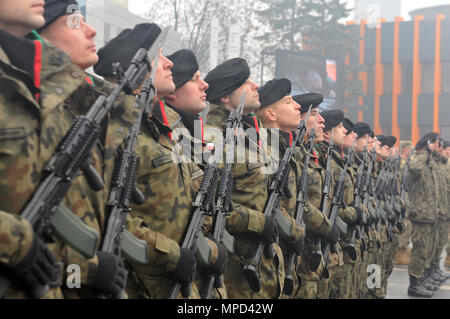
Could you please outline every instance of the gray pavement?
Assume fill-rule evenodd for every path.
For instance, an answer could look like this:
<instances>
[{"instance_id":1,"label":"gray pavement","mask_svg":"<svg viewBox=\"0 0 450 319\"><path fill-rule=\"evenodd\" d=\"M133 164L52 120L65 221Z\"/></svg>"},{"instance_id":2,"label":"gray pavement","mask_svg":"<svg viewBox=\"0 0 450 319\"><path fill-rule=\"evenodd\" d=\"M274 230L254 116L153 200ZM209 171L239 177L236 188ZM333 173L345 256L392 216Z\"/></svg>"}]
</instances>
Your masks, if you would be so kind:
<instances>
[{"instance_id":1,"label":"gray pavement","mask_svg":"<svg viewBox=\"0 0 450 319\"><path fill-rule=\"evenodd\" d=\"M409 285L408 266L396 265L393 272L389 278L388 283L386 299L419 299L414 297L409 297L407 294L407 290ZM433 296L433 299L450 299L450 280L447 280L440 288L440 290L436 291ZM449 273L449 268L445 270Z\"/></svg>"}]
</instances>

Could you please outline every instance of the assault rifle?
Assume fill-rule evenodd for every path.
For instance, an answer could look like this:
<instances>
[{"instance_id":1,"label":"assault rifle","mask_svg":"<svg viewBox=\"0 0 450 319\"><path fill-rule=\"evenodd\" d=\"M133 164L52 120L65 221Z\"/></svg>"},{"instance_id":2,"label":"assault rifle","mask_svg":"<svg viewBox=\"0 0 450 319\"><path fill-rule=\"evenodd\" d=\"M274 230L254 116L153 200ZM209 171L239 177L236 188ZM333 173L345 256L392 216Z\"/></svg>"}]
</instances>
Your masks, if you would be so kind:
<instances>
[{"instance_id":1,"label":"assault rifle","mask_svg":"<svg viewBox=\"0 0 450 319\"><path fill-rule=\"evenodd\" d=\"M358 168L356 182L354 192L355 197L354 198L355 207L361 208L362 200L364 196L363 189L363 173L365 164L368 156L367 145L364 148L362 160ZM361 240L361 247L362 251L365 251L367 247L362 234L361 233L361 228L359 225L355 225L352 230L350 242L350 245L344 248L344 251L347 251L352 259L356 260L357 256L356 255L356 250L354 250L354 245L356 237ZM353 249L349 248L353 244Z\"/></svg>"},{"instance_id":2,"label":"assault rifle","mask_svg":"<svg viewBox=\"0 0 450 319\"><path fill-rule=\"evenodd\" d=\"M141 205L145 202L145 197L137 187L136 182L136 176L139 164L139 158L134 155L143 120L147 118L151 114L154 105L153 101L156 91L152 84L156 71L159 59L158 55L155 60L151 75L146 81L141 90L141 94L138 99L145 107L125 138L123 149L119 149L115 162L115 169L113 173L110 195L107 204L108 221L104 240L102 246L101 251L113 254L120 257L122 248L126 258L134 262L142 264L148 264L147 245L145 241L140 240L135 237L125 229L126 219L126 215L131 211L130 204L132 202L137 205ZM113 296L104 294L100 294L99 298L105 299L116 298L124 299L123 291L119 296Z\"/></svg>"},{"instance_id":3,"label":"assault rifle","mask_svg":"<svg viewBox=\"0 0 450 319\"><path fill-rule=\"evenodd\" d=\"M388 175L392 169L392 164L390 160L386 159L383 163L382 169L379 174L376 181L375 185L375 189L376 207L379 218L379 222L386 224L388 223L387 218L387 213L385 209L387 197L387 191L389 179ZM387 235L390 242L392 239L391 229L388 226L387 231Z\"/></svg>"},{"instance_id":4,"label":"assault rifle","mask_svg":"<svg viewBox=\"0 0 450 319\"><path fill-rule=\"evenodd\" d=\"M216 204L214 208L215 214L213 232L213 237L216 242L221 242L226 248L229 253L234 253L235 249L234 244L234 237L225 229L226 219L234 209L232 201L233 179L232 169L233 167L233 161L227 160L225 165L220 174L220 180L217 192L217 197ZM241 132L242 124L241 122L242 116L241 112L238 119L229 118L224 128L225 141L224 145L227 149L227 158L230 153L234 156L235 148L237 144L237 139L236 128L238 133ZM223 276L215 277L211 274L207 274L207 277L201 291L202 298L206 299L210 299L212 295L213 287L218 288L223 287Z\"/></svg>"},{"instance_id":5,"label":"assault rifle","mask_svg":"<svg viewBox=\"0 0 450 319\"><path fill-rule=\"evenodd\" d=\"M269 197L264 210L264 215L274 217L275 214L282 215L277 213L282 194L286 193L288 177L291 165L290 162L296 148L304 138L307 131L305 127L310 115L311 107L310 107L305 120L301 120L298 125L295 139L291 146L285 151L283 158L280 163L277 171L273 179L269 188ZM275 255L272 245L267 245L260 241L257 246L255 256L243 267L244 276L254 292L259 292L261 288L261 283L259 277L259 267L263 252L263 250L268 258L273 258Z\"/></svg>"},{"instance_id":6,"label":"assault rifle","mask_svg":"<svg viewBox=\"0 0 450 319\"><path fill-rule=\"evenodd\" d=\"M344 167L341 171L334 193L332 203L332 207L330 217L330 221L333 226L336 222L336 219L338 215L338 210L345 207L344 199L343 199L345 184L345 178L347 173L347 169L353 160L354 155L354 151L356 139L353 144L349 151ZM330 244L328 243L325 248L324 255L325 264L324 268L326 271L329 262L329 258Z\"/></svg>"},{"instance_id":7,"label":"assault rifle","mask_svg":"<svg viewBox=\"0 0 450 319\"><path fill-rule=\"evenodd\" d=\"M401 198L405 203L408 208L410 205L410 203L407 197L406 196L407 191L408 193L407 182L407 177L411 159L415 152L414 150L411 150L407 160L404 168L403 169L401 185L401 195L400 193ZM407 216L403 216L404 219Z\"/></svg>"},{"instance_id":8,"label":"assault rifle","mask_svg":"<svg viewBox=\"0 0 450 319\"><path fill-rule=\"evenodd\" d=\"M329 145L327 151L327 160L325 173L325 177L322 191L321 206L321 211L323 215L328 217L327 215L329 210L328 205L332 198L331 193L331 180L332 182L331 169L332 155L334 144L333 136L334 128L332 128L330 136ZM315 272L319 266L322 259L322 242L320 238L313 235L314 245L314 249L312 253L310 265L311 270Z\"/></svg>"},{"instance_id":9,"label":"assault rifle","mask_svg":"<svg viewBox=\"0 0 450 319\"><path fill-rule=\"evenodd\" d=\"M315 142L316 135L315 134L315 129L317 121L317 116L316 114L314 127L311 128L308 141L308 145L307 152L298 188L298 193L297 198L295 219L297 223L301 225L305 228L303 218L304 210L307 205L308 172L309 165L311 154L313 150ZM287 256L285 263L285 272L286 274L284 286L284 293L287 295L292 295L294 287L294 279L292 275L292 270L295 264L296 258L297 260L297 255L294 251L290 251Z\"/></svg>"},{"instance_id":10,"label":"assault rifle","mask_svg":"<svg viewBox=\"0 0 450 319\"><path fill-rule=\"evenodd\" d=\"M82 116L77 116L69 130L56 149L55 153L47 163L43 170L43 179L20 215L29 221L37 235L42 237L47 241L51 240L54 231L72 247L88 258L94 257L97 249L98 236L97 232L88 227L81 221L65 206L61 202L76 177L81 170L92 190L98 191L105 187L102 179L90 164L88 159L101 133L101 124L112 110L122 91L130 94L141 85L151 68L151 62L159 52L162 38L168 31L167 27L160 35L149 50L139 49L133 58L127 70L117 75L119 84L114 89L109 96L99 96L87 114ZM41 298L49 289L49 285L39 287L29 293L31 298ZM9 285L9 280L3 275L0 279L0 297L6 291ZM59 279L50 285L59 287L62 274L58 274ZM116 64L115 69L119 69Z\"/></svg>"},{"instance_id":11,"label":"assault rifle","mask_svg":"<svg viewBox=\"0 0 450 319\"><path fill-rule=\"evenodd\" d=\"M198 252L202 255L202 250L198 248L199 238L204 237L201 229L203 225L205 216L210 214L211 209L219 176L219 171L218 167L219 161L219 156L214 156L212 162L207 165L200 187L199 191L193 204L194 210L184 238L181 247L189 249L196 253ZM237 108L231 112L227 121L227 144L233 138L234 140L235 128L241 125L243 111L245 100L245 91L241 97L240 103ZM181 290L183 297L188 298L192 290L191 286L183 286L181 282L175 282L170 289L168 299L175 299L180 291ZM209 260L209 256L203 256L202 259L207 261Z\"/></svg>"}]
</instances>

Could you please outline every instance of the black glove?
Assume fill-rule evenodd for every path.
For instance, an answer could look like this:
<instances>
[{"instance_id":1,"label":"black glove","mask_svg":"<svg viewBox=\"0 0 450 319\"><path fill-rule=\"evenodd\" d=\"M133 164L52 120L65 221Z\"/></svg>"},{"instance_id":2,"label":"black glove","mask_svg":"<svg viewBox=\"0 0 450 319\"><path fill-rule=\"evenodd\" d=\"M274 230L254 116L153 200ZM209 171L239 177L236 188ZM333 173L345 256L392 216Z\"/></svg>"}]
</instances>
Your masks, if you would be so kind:
<instances>
[{"instance_id":1,"label":"black glove","mask_svg":"<svg viewBox=\"0 0 450 319\"><path fill-rule=\"evenodd\" d=\"M302 236L299 240L291 244L289 244L289 249L293 251L297 256L301 256L303 252L304 246L304 236Z\"/></svg>"},{"instance_id":2,"label":"black glove","mask_svg":"<svg viewBox=\"0 0 450 319\"><path fill-rule=\"evenodd\" d=\"M194 281L196 272L196 259L194 254L192 250L185 248L180 248L180 258L177 265L175 270L174 270L173 274L179 282L181 282L183 286L188 286Z\"/></svg>"},{"instance_id":3,"label":"black glove","mask_svg":"<svg viewBox=\"0 0 450 319\"><path fill-rule=\"evenodd\" d=\"M360 225L360 226L364 225L364 213L362 209L358 207L352 207L355 209L357 216L355 223L355 225Z\"/></svg>"},{"instance_id":4,"label":"black glove","mask_svg":"<svg viewBox=\"0 0 450 319\"><path fill-rule=\"evenodd\" d=\"M91 287L95 288L102 291L103 293L110 294L114 296L120 296L125 286L126 282L127 272L124 265L122 258L119 257L110 253L102 252L97 252L99 263L95 277Z\"/></svg>"},{"instance_id":5,"label":"black glove","mask_svg":"<svg viewBox=\"0 0 450 319\"><path fill-rule=\"evenodd\" d=\"M339 236L339 232L336 226L336 224L334 224L330 232L325 239L329 244L334 245L338 242Z\"/></svg>"},{"instance_id":6,"label":"black glove","mask_svg":"<svg viewBox=\"0 0 450 319\"><path fill-rule=\"evenodd\" d=\"M226 264L227 266L228 255L227 250L224 245L215 241L214 242L218 248L218 256L216 262L208 267L208 271L213 275L217 277L221 275L225 272Z\"/></svg>"},{"instance_id":7,"label":"black glove","mask_svg":"<svg viewBox=\"0 0 450 319\"><path fill-rule=\"evenodd\" d=\"M259 234L263 241L267 244L271 244L278 241L279 236L279 232L277 224L273 217L265 215L265 223L264 227L263 232Z\"/></svg>"},{"instance_id":8,"label":"black glove","mask_svg":"<svg viewBox=\"0 0 450 319\"><path fill-rule=\"evenodd\" d=\"M373 223L373 219L371 215L369 213L369 216L367 220L367 224L366 222L367 227L370 227Z\"/></svg>"},{"instance_id":9,"label":"black glove","mask_svg":"<svg viewBox=\"0 0 450 319\"><path fill-rule=\"evenodd\" d=\"M25 285L31 291L40 286L44 286L56 281L60 275L60 270L56 263L56 259L52 252L48 249L43 241L34 234L32 246L23 260L16 266L11 269L11 270Z\"/></svg>"}]
</instances>

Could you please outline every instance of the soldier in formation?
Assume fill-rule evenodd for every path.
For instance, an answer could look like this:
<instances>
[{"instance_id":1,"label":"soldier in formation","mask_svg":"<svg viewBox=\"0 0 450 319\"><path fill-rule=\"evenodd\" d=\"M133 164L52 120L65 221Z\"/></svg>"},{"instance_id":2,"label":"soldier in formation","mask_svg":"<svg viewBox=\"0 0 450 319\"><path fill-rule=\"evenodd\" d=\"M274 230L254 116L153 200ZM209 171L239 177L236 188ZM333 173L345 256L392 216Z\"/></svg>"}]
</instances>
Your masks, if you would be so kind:
<instances>
[{"instance_id":1,"label":"soldier in formation","mask_svg":"<svg viewBox=\"0 0 450 319\"><path fill-rule=\"evenodd\" d=\"M202 77L195 53L185 48L166 57L161 48L168 33L155 24L142 24L126 29L97 52L94 41L97 32L82 19L75 0L46 0L45 5L33 0L0 1L0 192L0 298L107 298L330 299L384 298L395 255L409 245L408 223L412 223L409 296L430 297L449 276L438 266L449 232L449 144L436 133L425 134L410 155L404 142L397 149L395 136L376 136L368 123L354 123L340 110L319 111L323 98L318 92L292 96L289 79L273 79L260 88L252 80L247 60L238 57L224 62ZM78 270L79 279L72 283L69 268ZM373 270L380 276L371 284L369 276Z\"/></svg>"}]
</instances>

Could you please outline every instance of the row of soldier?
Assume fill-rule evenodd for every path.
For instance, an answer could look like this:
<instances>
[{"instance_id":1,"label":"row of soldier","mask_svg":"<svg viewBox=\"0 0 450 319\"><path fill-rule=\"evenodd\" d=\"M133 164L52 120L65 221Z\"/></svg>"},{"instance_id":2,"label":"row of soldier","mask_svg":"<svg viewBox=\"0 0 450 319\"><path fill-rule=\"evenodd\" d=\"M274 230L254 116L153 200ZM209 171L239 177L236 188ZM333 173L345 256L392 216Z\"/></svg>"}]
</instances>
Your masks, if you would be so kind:
<instances>
[{"instance_id":1,"label":"row of soldier","mask_svg":"<svg viewBox=\"0 0 450 319\"><path fill-rule=\"evenodd\" d=\"M5 298L177 298L384 298L407 208L406 181L416 196L412 196L409 216L414 223L413 243L420 266L410 266L410 295L430 296L446 275L435 268L437 255L443 248L443 232L448 231L447 168L435 172L434 161L447 162L437 134L427 135L417 144L418 153L408 166L395 150L395 138L375 135L368 124L352 124L340 110L319 111L323 96L313 93L291 97L291 83L286 78L270 81L260 88L251 79L250 70L245 59L231 59L216 67L203 80L194 52L183 49L166 58L160 50L166 31L153 24L141 24L122 32L97 52L94 42L96 31L68 7L78 4L73 0L49 0L45 2L30 0L0 1L0 105L2 117L0 127L0 268L0 295ZM69 139L62 141L74 122L92 110L101 97L114 106L95 127L98 131L87 158L71 178L60 178L50 206L36 190L48 190L52 185L42 186L43 182L61 173L57 168L70 160ZM244 154L227 149L234 159L229 166L213 161L223 148L201 132L214 128L222 132L226 124L233 133L225 141L244 139ZM139 165L132 173L132 194L123 203L116 199L126 192L118 177L128 149L139 159ZM195 153L180 154L189 160L175 161L174 154L179 154L179 128L191 133L182 135L182 145L200 146L204 161L194 161ZM381 285L368 285L369 265L377 265L381 271ZM71 286L69 268L75 264L80 272L80 285ZM129 85L127 77L139 65L138 85ZM217 209L218 188L226 191L224 209ZM157 58L138 60L140 49L153 53ZM429 227L435 235L424 248L422 234L429 234ZM288 164L285 171L271 170L273 162ZM420 177L431 179L434 187L413 182ZM39 223L24 212L36 210L38 204ZM211 176L229 170L227 185L219 185L225 175ZM110 236L117 221L120 231L117 236ZM61 154L62 162L53 161L53 154ZM85 73L93 65L96 75ZM125 88L120 95L115 95L117 87ZM116 207L125 213L116 218ZM226 217L219 223L219 210ZM132 142L136 127L139 137ZM284 163L282 158L289 153L290 157ZM274 144L277 152L268 152ZM242 134L240 129L256 134Z\"/></svg>"}]
</instances>

